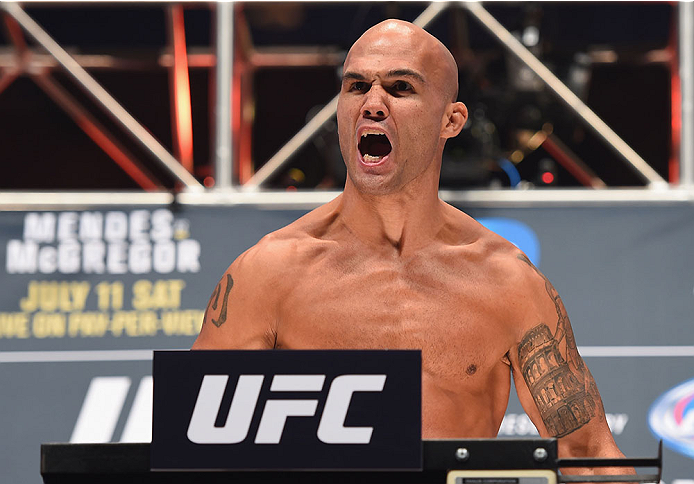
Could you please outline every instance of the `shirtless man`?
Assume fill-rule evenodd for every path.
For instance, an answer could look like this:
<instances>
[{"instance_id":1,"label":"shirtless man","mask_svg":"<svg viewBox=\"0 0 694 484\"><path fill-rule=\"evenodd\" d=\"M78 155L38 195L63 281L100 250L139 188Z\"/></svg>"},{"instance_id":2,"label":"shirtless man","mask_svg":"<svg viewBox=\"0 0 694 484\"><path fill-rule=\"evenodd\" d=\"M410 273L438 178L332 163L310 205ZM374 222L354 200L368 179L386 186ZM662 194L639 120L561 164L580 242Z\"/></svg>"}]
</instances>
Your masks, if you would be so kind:
<instances>
[{"instance_id":1,"label":"shirtless man","mask_svg":"<svg viewBox=\"0 0 694 484\"><path fill-rule=\"evenodd\" d=\"M422 349L422 438L495 438L507 406L512 376L521 402L542 437L559 437L560 456L621 457L606 423L603 406L593 378L578 353L566 311L555 289L520 250L438 197L439 176L445 140L457 136L467 119L467 108L457 100L457 67L451 54L435 37L405 21L387 20L368 30L351 48L345 62L337 115L340 144L348 174L343 194L289 225L268 235L234 261L214 290L195 349Z\"/></svg>"}]
</instances>

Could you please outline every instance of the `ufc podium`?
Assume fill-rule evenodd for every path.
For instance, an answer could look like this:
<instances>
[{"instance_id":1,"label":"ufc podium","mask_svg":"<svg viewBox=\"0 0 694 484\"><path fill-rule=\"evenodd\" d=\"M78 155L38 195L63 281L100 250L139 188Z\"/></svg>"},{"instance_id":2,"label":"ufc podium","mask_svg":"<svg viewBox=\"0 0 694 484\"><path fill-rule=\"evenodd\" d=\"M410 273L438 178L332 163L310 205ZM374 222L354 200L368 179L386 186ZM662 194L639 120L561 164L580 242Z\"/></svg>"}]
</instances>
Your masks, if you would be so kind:
<instances>
[{"instance_id":1,"label":"ufc podium","mask_svg":"<svg viewBox=\"0 0 694 484\"><path fill-rule=\"evenodd\" d=\"M151 444L42 444L41 449L41 473L46 484L103 483L254 483L465 484L554 484L561 482L659 482L661 457L654 459L559 459L555 439L421 440L421 352L409 350L322 351L156 351L153 365L154 387ZM658 467L658 474L630 476L558 476L558 469L602 466Z\"/></svg>"},{"instance_id":2,"label":"ufc podium","mask_svg":"<svg viewBox=\"0 0 694 484\"><path fill-rule=\"evenodd\" d=\"M449 470L491 469L512 469L531 475L514 479L506 472L507 478L497 477L489 480L463 481L467 483L490 484L554 484L547 476L556 476L556 441L539 439L529 440L501 440L492 439L463 441L451 440L422 441L423 469L418 471L400 471L378 470L361 471L259 470L209 471L152 471L150 467L150 444L42 444L41 449L41 473L46 484L102 483L106 484L165 483L177 484L200 483L242 483L255 484L300 483L311 484L340 483L383 484L393 483L410 484L423 484L446 483ZM542 460L538 461L532 454L538 454L537 449L545 449L546 455L540 451Z\"/></svg>"},{"instance_id":3,"label":"ufc podium","mask_svg":"<svg viewBox=\"0 0 694 484\"><path fill-rule=\"evenodd\" d=\"M111 444L69 444L59 443L41 444L41 473L45 484L131 484L158 483L181 484L205 483L292 484L437 484L544 484L586 482L659 482L663 457L627 459L558 459L556 441L552 439L489 439L485 440L426 440L422 442L423 466L420 471L399 471L381 470L359 471L262 470L226 471L152 471L150 464L150 444L115 443ZM588 476L558 475L557 471L561 466L586 467L612 465L657 468L657 474L642 474L635 476Z\"/></svg>"}]
</instances>

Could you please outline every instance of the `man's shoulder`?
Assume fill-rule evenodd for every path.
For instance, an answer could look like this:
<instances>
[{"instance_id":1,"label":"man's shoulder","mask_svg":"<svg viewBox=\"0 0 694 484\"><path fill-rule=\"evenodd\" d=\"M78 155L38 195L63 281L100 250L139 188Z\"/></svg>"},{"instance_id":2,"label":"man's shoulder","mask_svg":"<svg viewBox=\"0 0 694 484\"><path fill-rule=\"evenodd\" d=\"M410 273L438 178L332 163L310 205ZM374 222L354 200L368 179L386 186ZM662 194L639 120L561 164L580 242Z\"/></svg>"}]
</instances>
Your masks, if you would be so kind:
<instances>
[{"instance_id":1,"label":"man's shoulder","mask_svg":"<svg viewBox=\"0 0 694 484\"><path fill-rule=\"evenodd\" d=\"M304 264L306 258L310 258L312 253L316 250L316 246L321 245L321 241L318 235L323 227L326 209L324 205L308 213L291 223L262 237L258 242L239 257L247 266L271 268L275 273L279 269L287 270L294 266Z\"/></svg>"},{"instance_id":2,"label":"man's shoulder","mask_svg":"<svg viewBox=\"0 0 694 484\"><path fill-rule=\"evenodd\" d=\"M522 253L516 246L503 237L488 229L472 217L452 206L449 212L453 221L449 230L452 235L452 245L466 249L476 255L487 264L504 264L511 263L515 259L517 255Z\"/></svg>"},{"instance_id":3,"label":"man's shoulder","mask_svg":"<svg viewBox=\"0 0 694 484\"><path fill-rule=\"evenodd\" d=\"M516 292L522 293L532 288L528 284L537 280L540 273L524 252L511 242L488 229L484 228L485 233L483 243L486 248L489 270L494 272L498 279L505 286L513 286L517 288Z\"/></svg>"},{"instance_id":4,"label":"man's shoulder","mask_svg":"<svg viewBox=\"0 0 694 484\"><path fill-rule=\"evenodd\" d=\"M546 302L547 290L547 285L551 285L548 280L523 251L504 238L482 226L479 242L483 247L485 265L481 268L488 274L488 280L494 289L495 293L505 301L507 308L519 314L525 312L534 313L537 305Z\"/></svg>"},{"instance_id":5,"label":"man's shoulder","mask_svg":"<svg viewBox=\"0 0 694 484\"><path fill-rule=\"evenodd\" d=\"M456 229L461 234L462 242L457 246L466 252L471 260L477 263L481 269L485 271L495 283L504 286L508 284L522 286L529 280L537 279L541 274L526 255L514 244L487 228L465 213L459 211L456 215Z\"/></svg>"},{"instance_id":6,"label":"man's shoulder","mask_svg":"<svg viewBox=\"0 0 694 484\"><path fill-rule=\"evenodd\" d=\"M536 317L549 300L547 296L547 286L549 282L523 251L509 241L477 223L474 241L470 245L468 250L472 253L467 260L477 267L473 272L479 280L479 289L491 297L498 312L509 326L510 331L520 334L530 325L537 324Z\"/></svg>"}]
</instances>

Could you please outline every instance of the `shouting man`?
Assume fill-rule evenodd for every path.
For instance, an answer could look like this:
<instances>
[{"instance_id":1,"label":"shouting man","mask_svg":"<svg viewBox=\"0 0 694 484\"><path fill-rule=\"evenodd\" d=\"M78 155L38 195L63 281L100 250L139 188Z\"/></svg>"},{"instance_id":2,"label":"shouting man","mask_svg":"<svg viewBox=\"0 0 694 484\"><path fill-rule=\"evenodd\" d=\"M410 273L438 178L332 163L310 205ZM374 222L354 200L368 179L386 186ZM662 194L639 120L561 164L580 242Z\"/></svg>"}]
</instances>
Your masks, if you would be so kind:
<instances>
[{"instance_id":1,"label":"shouting man","mask_svg":"<svg viewBox=\"0 0 694 484\"><path fill-rule=\"evenodd\" d=\"M447 48L427 32L405 21L389 20L370 28L352 47L345 61L337 114L340 146L348 174L343 194L288 226L268 235L232 263L213 293L195 349L422 349L422 434L424 438L495 438L504 415L513 377L520 401L542 436L559 438L560 456L621 457L612 438L595 381L579 355L565 308L555 289L520 250L437 197L442 155L447 139L457 136L467 120L467 108L457 100L457 65Z\"/></svg>"}]
</instances>

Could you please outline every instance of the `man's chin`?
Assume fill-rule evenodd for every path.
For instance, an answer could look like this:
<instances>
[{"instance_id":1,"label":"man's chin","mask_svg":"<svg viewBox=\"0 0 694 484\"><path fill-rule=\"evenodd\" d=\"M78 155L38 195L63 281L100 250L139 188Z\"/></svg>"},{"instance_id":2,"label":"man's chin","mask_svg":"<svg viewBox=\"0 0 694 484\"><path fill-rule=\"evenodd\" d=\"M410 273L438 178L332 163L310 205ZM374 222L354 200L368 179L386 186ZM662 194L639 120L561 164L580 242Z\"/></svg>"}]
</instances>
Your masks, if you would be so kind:
<instances>
[{"instance_id":1,"label":"man's chin","mask_svg":"<svg viewBox=\"0 0 694 484\"><path fill-rule=\"evenodd\" d=\"M394 178L392 173L386 174L372 174L360 173L356 175L348 174L348 183L350 183L356 191L362 194L370 196L385 196L397 192L399 188L393 178Z\"/></svg>"}]
</instances>

